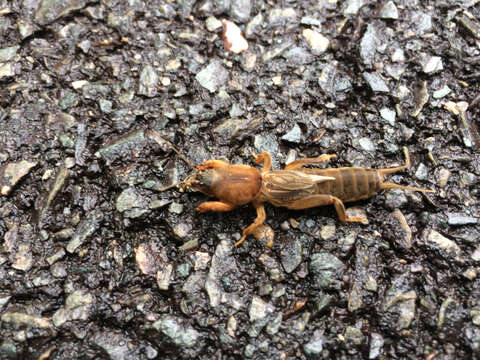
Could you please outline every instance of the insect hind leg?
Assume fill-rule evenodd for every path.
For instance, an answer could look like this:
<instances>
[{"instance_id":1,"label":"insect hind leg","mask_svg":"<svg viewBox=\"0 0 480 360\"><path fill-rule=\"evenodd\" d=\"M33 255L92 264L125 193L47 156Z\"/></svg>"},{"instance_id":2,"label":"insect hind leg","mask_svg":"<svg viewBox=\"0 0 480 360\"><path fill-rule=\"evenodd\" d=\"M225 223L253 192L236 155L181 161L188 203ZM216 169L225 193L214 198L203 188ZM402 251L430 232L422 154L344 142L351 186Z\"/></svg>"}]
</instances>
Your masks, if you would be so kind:
<instances>
[{"instance_id":1,"label":"insect hind leg","mask_svg":"<svg viewBox=\"0 0 480 360\"><path fill-rule=\"evenodd\" d=\"M299 159L290 163L285 166L284 170L292 170L296 169L305 165L318 164L328 162L330 159L338 157L334 154L323 154L313 158L311 158Z\"/></svg>"},{"instance_id":2,"label":"insect hind leg","mask_svg":"<svg viewBox=\"0 0 480 360\"><path fill-rule=\"evenodd\" d=\"M385 189L398 189L414 191L427 192L435 193L435 190L425 189L413 187L406 186L390 182L383 182L380 186L382 190Z\"/></svg>"},{"instance_id":3,"label":"insect hind leg","mask_svg":"<svg viewBox=\"0 0 480 360\"><path fill-rule=\"evenodd\" d=\"M365 222L366 218L362 216L360 217L348 217L346 213L345 207L342 201L338 198L330 195L322 194L317 194L315 195L311 195L301 199L292 202L285 206L288 208L297 210L310 208L319 206L323 206L333 204L334 206L340 221L345 222Z\"/></svg>"}]
</instances>

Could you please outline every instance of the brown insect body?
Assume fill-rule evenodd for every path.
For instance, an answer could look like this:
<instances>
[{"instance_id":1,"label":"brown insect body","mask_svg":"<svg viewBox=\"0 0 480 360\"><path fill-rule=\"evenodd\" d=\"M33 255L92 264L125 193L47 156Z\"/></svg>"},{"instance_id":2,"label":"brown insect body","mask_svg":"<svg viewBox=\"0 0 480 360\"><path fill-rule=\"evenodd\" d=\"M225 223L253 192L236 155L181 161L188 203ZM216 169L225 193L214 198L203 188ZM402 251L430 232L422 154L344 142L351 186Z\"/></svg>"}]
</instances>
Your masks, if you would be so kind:
<instances>
[{"instance_id":1,"label":"brown insect body","mask_svg":"<svg viewBox=\"0 0 480 360\"><path fill-rule=\"evenodd\" d=\"M384 180L386 175L405 169L410 165L408 150L404 148L406 160L404 165L392 168L376 169L357 167L348 167L319 169L301 168L305 165L323 163L337 155L321 155L316 158L300 159L286 166L284 170L271 170L271 159L269 153L264 152L257 156L253 155L257 164L263 163L263 169L260 171L253 167L244 165L232 165L227 162L219 160L208 160L196 168L196 172L190 176L183 182L186 188L191 188L216 198L220 200L201 203L196 210L200 212L213 211L229 211L240 205L252 202L257 211L257 217L254 222L243 231L242 238L234 245L237 246L259 226L263 223L266 217L263 202L269 202L275 206L280 206L292 209L303 209L333 204L340 220L346 222L363 222L365 217L347 217L343 203L361 200L372 196L383 189L394 188L417 191L430 192L434 191L395 184Z\"/></svg>"}]
</instances>

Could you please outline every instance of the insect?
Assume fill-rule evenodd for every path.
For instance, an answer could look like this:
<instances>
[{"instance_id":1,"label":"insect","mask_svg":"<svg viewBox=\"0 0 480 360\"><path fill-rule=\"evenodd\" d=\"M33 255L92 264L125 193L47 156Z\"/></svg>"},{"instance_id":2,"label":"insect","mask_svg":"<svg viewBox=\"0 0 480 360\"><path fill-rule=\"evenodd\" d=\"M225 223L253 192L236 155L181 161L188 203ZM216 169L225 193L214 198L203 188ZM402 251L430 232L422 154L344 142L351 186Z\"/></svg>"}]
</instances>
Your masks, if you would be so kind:
<instances>
[{"instance_id":1,"label":"insect","mask_svg":"<svg viewBox=\"0 0 480 360\"><path fill-rule=\"evenodd\" d=\"M212 211L230 211L239 206L251 203L255 207L257 216L254 222L243 230L241 239L234 244L238 246L262 224L266 218L264 203L268 202L275 206L298 210L333 204L339 218L343 222L362 222L367 220L363 217L348 217L343 203L357 201L371 197L381 190L393 188L415 191L428 192L436 192L433 190L411 187L385 181L385 176L406 169L410 166L410 159L408 149L404 146L405 161L404 165L390 168L375 169L358 167L324 168L304 168L305 165L324 163L337 156L324 154L314 158L299 159L285 166L284 170L271 170L271 155L266 151L258 155L252 154L257 164L263 164L261 171L254 167L246 165L236 165L220 160L208 160L195 168L195 172L180 182L183 188L196 190L219 200L203 202L195 209L201 213ZM270 247L274 244L270 242L266 246Z\"/></svg>"}]
</instances>

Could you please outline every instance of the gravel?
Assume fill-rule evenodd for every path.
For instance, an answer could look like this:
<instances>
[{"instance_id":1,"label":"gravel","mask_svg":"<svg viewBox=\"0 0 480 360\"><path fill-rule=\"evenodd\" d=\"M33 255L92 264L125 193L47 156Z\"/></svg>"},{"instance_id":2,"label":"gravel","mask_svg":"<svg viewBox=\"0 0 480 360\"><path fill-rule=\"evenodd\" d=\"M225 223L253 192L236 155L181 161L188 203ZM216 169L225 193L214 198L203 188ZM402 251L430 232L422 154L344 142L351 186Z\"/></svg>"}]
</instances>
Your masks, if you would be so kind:
<instances>
[{"instance_id":1,"label":"gravel","mask_svg":"<svg viewBox=\"0 0 480 360\"><path fill-rule=\"evenodd\" d=\"M213 358L292 359L475 358L480 355L479 204L480 155L478 73L480 18L476 1L385 1L378 5L364 0L266 2L242 1L148 1L0 0L0 359L61 359L84 358L119 359L209 359ZM194 209L209 197L192 191L160 190L186 178L193 170L165 141L151 136L153 129L196 167L209 158L256 166L250 153L271 152L274 171L296 159L336 153L337 158L322 166L386 168L404 164L403 147L409 148L411 167L387 177L388 181L437 191L424 193L391 189L347 206L347 215L368 217L363 223L341 223L332 205L296 211L267 205L264 236L275 239L272 249L250 235L240 247L233 246L256 215L252 205L241 205L232 211L200 214ZM234 22L248 40L248 51L228 52L222 34L222 20Z\"/></svg>"}]
</instances>

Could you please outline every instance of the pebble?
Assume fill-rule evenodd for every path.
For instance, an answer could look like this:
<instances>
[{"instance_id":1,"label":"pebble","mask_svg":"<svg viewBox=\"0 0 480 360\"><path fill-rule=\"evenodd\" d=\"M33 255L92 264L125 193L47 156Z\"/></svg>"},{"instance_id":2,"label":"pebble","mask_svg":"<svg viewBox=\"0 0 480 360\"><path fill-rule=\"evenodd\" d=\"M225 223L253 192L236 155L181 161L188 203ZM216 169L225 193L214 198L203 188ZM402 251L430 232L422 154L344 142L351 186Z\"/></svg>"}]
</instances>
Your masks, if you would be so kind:
<instances>
[{"instance_id":1,"label":"pebble","mask_svg":"<svg viewBox=\"0 0 480 360\"><path fill-rule=\"evenodd\" d=\"M462 274L465 278L469 280L473 280L476 279L477 275L477 270L475 268L471 267L470 267L466 269Z\"/></svg>"},{"instance_id":2,"label":"pebble","mask_svg":"<svg viewBox=\"0 0 480 360\"><path fill-rule=\"evenodd\" d=\"M373 24L369 23L365 32L360 42L360 56L362 60L365 65L372 65L374 62L375 55L377 47L381 42L381 40L378 35L376 27Z\"/></svg>"},{"instance_id":3,"label":"pebble","mask_svg":"<svg viewBox=\"0 0 480 360\"><path fill-rule=\"evenodd\" d=\"M388 1L388 2L384 4L379 13L380 18L387 19L397 20L399 16L397 8L394 2L392 1Z\"/></svg>"},{"instance_id":4,"label":"pebble","mask_svg":"<svg viewBox=\"0 0 480 360\"><path fill-rule=\"evenodd\" d=\"M301 129L298 124L295 124L293 128L280 138L283 140L294 143L300 143L302 137L302 133Z\"/></svg>"},{"instance_id":5,"label":"pebble","mask_svg":"<svg viewBox=\"0 0 480 360\"><path fill-rule=\"evenodd\" d=\"M357 235L355 232L350 232L345 236L339 239L338 241L338 245L340 246L342 253L346 254L347 253L349 252L355 243L355 242Z\"/></svg>"},{"instance_id":6,"label":"pebble","mask_svg":"<svg viewBox=\"0 0 480 360\"><path fill-rule=\"evenodd\" d=\"M100 99L99 102L99 104L101 111L107 114L111 112L112 110L113 105L111 101L104 99Z\"/></svg>"},{"instance_id":7,"label":"pebble","mask_svg":"<svg viewBox=\"0 0 480 360\"><path fill-rule=\"evenodd\" d=\"M191 225L183 223L180 223L173 228L173 231L174 235L180 239L184 239L188 236L191 231ZM190 241L189 241L184 244L180 247L184 250L188 250L188 249L197 247L198 243L198 239L194 239ZM190 242L193 241L193 243Z\"/></svg>"},{"instance_id":8,"label":"pebble","mask_svg":"<svg viewBox=\"0 0 480 360\"><path fill-rule=\"evenodd\" d=\"M424 73L428 74L436 72L443 70L443 65L441 57L436 56L432 56L430 57L426 57L421 60L422 69Z\"/></svg>"},{"instance_id":9,"label":"pebble","mask_svg":"<svg viewBox=\"0 0 480 360\"><path fill-rule=\"evenodd\" d=\"M269 11L268 16L268 25L271 27L282 25L291 24L295 23L297 20L297 16L296 12L294 8L276 8L278 9L273 9Z\"/></svg>"},{"instance_id":10,"label":"pebble","mask_svg":"<svg viewBox=\"0 0 480 360\"><path fill-rule=\"evenodd\" d=\"M442 88L433 92L433 98L438 99L440 99L446 96L452 92L452 90L446 85L445 84Z\"/></svg>"},{"instance_id":11,"label":"pebble","mask_svg":"<svg viewBox=\"0 0 480 360\"><path fill-rule=\"evenodd\" d=\"M180 348L190 348L196 345L200 337L200 333L196 331L193 327L189 326L182 326L180 323L181 319L179 318L168 315L165 315L159 320L152 324L152 327L163 334L165 336L176 346Z\"/></svg>"},{"instance_id":12,"label":"pebble","mask_svg":"<svg viewBox=\"0 0 480 360\"><path fill-rule=\"evenodd\" d=\"M461 251L459 246L453 241L445 237L438 232L432 229L426 237L426 245L434 249L441 249L444 253L444 257L448 257L451 255L458 259Z\"/></svg>"},{"instance_id":13,"label":"pebble","mask_svg":"<svg viewBox=\"0 0 480 360\"><path fill-rule=\"evenodd\" d=\"M376 333L371 333L370 337L371 337L370 343L369 358L370 359L375 359L381 355L381 349L383 348L384 344L384 339L380 334Z\"/></svg>"},{"instance_id":14,"label":"pebble","mask_svg":"<svg viewBox=\"0 0 480 360\"><path fill-rule=\"evenodd\" d=\"M318 55L320 55L324 53L328 48L330 43L328 39L324 36L322 34L310 29L304 29L302 32L303 37L304 37L311 49L313 54Z\"/></svg>"},{"instance_id":15,"label":"pebble","mask_svg":"<svg viewBox=\"0 0 480 360\"><path fill-rule=\"evenodd\" d=\"M401 246L406 249L410 249L412 246L412 231L406 220L406 219L402 212L398 209L396 209L392 214L394 218L398 221L400 227L403 231L401 234L402 238L395 239L396 242Z\"/></svg>"},{"instance_id":16,"label":"pebble","mask_svg":"<svg viewBox=\"0 0 480 360\"><path fill-rule=\"evenodd\" d=\"M427 180L428 176L428 169L425 164L421 163L420 163L415 173L415 177L419 180L423 181Z\"/></svg>"},{"instance_id":17,"label":"pebble","mask_svg":"<svg viewBox=\"0 0 480 360\"><path fill-rule=\"evenodd\" d=\"M479 223L478 218L459 213L447 213L448 219L448 224L454 226L470 225Z\"/></svg>"},{"instance_id":18,"label":"pebble","mask_svg":"<svg viewBox=\"0 0 480 360\"><path fill-rule=\"evenodd\" d=\"M424 106L428 101L429 99L429 95L426 81L421 81L415 86L414 95L415 108L412 112L411 116L416 117L418 117L422 110Z\"/></svg>"},{"instance_id":19,"label":"pebble","mask_svg":"<svg viewBox=\"0 0 480 360\"><path fill-rule=\"evenodd\" d=\"M223 85L228 81L229 75L228 71L222 66L220 61L216 60L213 60L195 76L195 78L201 86L208 90L209 92L214 93L219 87Z\"/></svg>"},{"instance_id":20,"label":"pebble","mask_svg":"<svg viewBox=\"0 0 480 360\"><path fill-rule=\"evenodd\" d=\"M158 87L159 77L155 69L150 65L145 65L142 70L140 74L139 80L138 93L139 95L143 95L149 97L155 97L158 93Z\"/></svg>"},{"instance_id":21,"label":"pebble","mask_svg":"<svg viewBox=\"0 0 480 360\"><path fill-rule=\"evenodd\" d=\"M1 315L0 320L6 323L11 323L18 327L27 326L31 328L50 329L52 328L51 324L48 318L43 317L39 317L32 315L24 313L18 312L14 312L8 311L10 312L5 312Z\"/></svg>"},{"instance_id":22,"label":"pebble","mask_svg":"<svg viewBox=\"0 0 480 360\"><path fill-rule=\"evenodd\" d=\"M88 2L85 0L41 0L35 13L34 21L40 25L45 25L49 24L62 17L68 16L75 11L79 10L85 7Z\"/></svg>"},{"instance_id":23,"label":"pebble","mask_svg":"<svg viewBox=\"0 0 480 360\"><path fill-rule=\"evenodd\" d=\"M30 244L26 243L20 243L14 251L13 256L14 260L12 264L12 268L26 272L26 271L30 270L33 264L33 256Z\"/></svg>"},{"instance_id":24,"label":"pebble","mask_svg":"<svg viewBox=\"0 0 480 360\"><path fill-rule=\"evenodd\" d=\"M415 24L415 33L419 36L423 35L428 32L432 30L433 26L432 25L432 18L430 14L426 14L421 12L417 12L413 14L412 19L412 24Z\"/></svg>"},{"instance_id":25,"label":"pebble","mask_svg":"<svg viewBox=\"0 0 480 360\"><path fill-rule=\"evenodd\" d=\"M17 52L20 48L20 46L16 45L18 46L13 46L0 49L0 63L5 62L7 62L11 60L16 56Z\"/></svg>"},{"instance_id":26,"label":"pebble","mask_svg":"<svg viewBox=\"0 0 480 360\"><path fill-rule=\"evenodd\" d=\"M480 326L480 311L478 310L472 310L470 311L470 315L472 318L472 323L477 326Z\"/></svg>"},{"instance_id":27,"label":"pebble","mask_svg":"<svg viewBox=\"0 0 480 360\"><path fill-rule=\"evenodd\" d=\"M406 60L403 49L399 48L396 48L393 53L391 57L392 61L395 62L403 62Z\"/></svg>"},{"instance_id":28,"label":"pebble","mask_svg":"<svg viewBox=\"0 0 480 360\"><path fill-rule=\"evenodd\" d=\"M307 17L309 16L305 16L301 18L300 23L303 25L316 26L320 26L321 24L320 20L316 19L318 18Z\"/></svg>"},{"instance_id":29,"label":"pebble","mask_svg":"<svg viewBox=\"0 0 480 360\"><path fill-rule=\"evenodd\" d=\"M362 74L364 79L367 83L373 92L378 92L387 93L390 91L387 85L380 75L379 75L375 73L369 73L365 72Z\"/></svg>"},{"instance_id":30,"label":"pebble","mask_svg":"<svg viewBox=\"0 0 480 360\"><path fill-rule=\"evenodd\" d=\"M236 24L232 22L227 20L222 20L223 29L222 36L224 41L225 49L232 52L236 54L249 50L249 45L247 41L244 37L240 29Z\"/></svg>"},{"instance_id":31,"label":"pebble","mask_svg":"<svg viewBox=\"0 0 480 360\"><path fill-rule=\"evenodd\" d=\"M62 247L58 249L57 249L55 253L50 256L46 259L48 263L48 264L52 265L59 260L63 258L66 254L66 253L63 247Z\"/></svg>"},{"instance_id":32,"label":"pebble","mask_svg":"<svg viewBox=\"0 0 480 360\"><path fill-rule=\"evenodd\" d=\"M394 126L396 121L396 114L395 110L387 108L382 108L380 111L380 113L381 117L385 120L392 126Z\"/></svg>"},{"instance_id":33,"label":"pebble","mask_svg":"<svg viewBox=\"0 0 480 360\"><path fill-rule=\"evenodd\" d=\"M336 234L336 228L335 224L329 224L331 225L326 225L322 227L320 231L320 235L321 239L325 241L329 241L334 239Z\"/></svg>"},{"instance_id":34,"label":"pebble","mask_svg":"<svg viewBox=\"0 0 480 360\"><path fill-rule=\"evenodd\" d=\"M19 19L17 22L17 24L18 30L22 39L22 40L27 38L34 33L35 29L35 28L32 23L31 23L28 21L23 19Z\"/></svg>"},{"instance_id":35,"label":"pebble","mask_svg":"<svg viewBox=\"0 0 480 360\"><path fill-rule=\"evenodd\" d=\"M257 320L262 319L267 315L267 310L268 304L259 297L255 295L253 295L251 303L249 309L249 314L250 322L253 322Z\"/></svg>"},{"instance_id":36,"label":"pebble","mask_svg":"<svg viewBox=\"0 0 480 360\"><path fill-rule=\"evenodd\" d=\"M111 331L104 331L100 332L96 332L90 339L91 342L104 351L107 355L109 359L131 359L135 358L135 352L136 346L131 346L134 342L133 339L128 338L122 333L115 332Z\"/></svg>"},{"instance_id":37,"label":"pebble","mask_svg":"<svg viewBox=\"0 0 480 360\"><path fill-rule=\"evenodd\" d=\"M337 62L332 62L326 64L323 68L321 73L318 79L318 83L320 87L326 94L331 96L335 96L335 92L334 81L337 75Z\"/></svg>"},{"instance_id":38,"label":"pebble","mask_svg":"<svg viewBox=\"0 0 480 360\"><path fill-rule=\"evenodd\" d=\"M375 152L376 150L376 146L374 142L369 138L363 137L358 140L359 146L360 144L361 149L370 152Z\"/></svg>"},{"instance_id":39,"label":"pebble","mask_svg":"<svg viewBox=\"0 0 480 360\"><path fill-rule=\"evenodd\" d=\"M303 345L303 351L307 357L307 358L312 359L319 359L321 358L321 354L323 350L323 341L324 343L323 337L315 338L315 337Z\"/></svg>"},{"instance_id":40,"label":"pebble","mask_svg":"<svg viewBox=\"0 0 480 360\"><path fill-rule=\"evenodd\" d=\"M158 271L156 275L156 278L157 284L160 290L168 290L171 280L171 276L173 272L173 265L171 264L167 264L163 269Z\"/></svg>"},{"instance_id":41,"label":"pebble","mask_svg":"<svg viewBox=\"0 0 480 360\"><path fill-rule=\"evenodd\" d=\"M135 260L140 270L143 274L150 275L154 275L160 270L164 268L166 263L168 262L168 258L164 250L160 247L154 242L146 242L148 243L141 244L134 250L135 254Z\"/></svg>"},{"instance_id":42,"label":"pebble","mask_svg":"<svg viewBox=\"0 0 480 360\"><path fill-rule=\"evenodd\" d=\"M344 15L356 15L360 9L366 2L366 0L346 0L345 3L345 8L343 12Z\"/></svg>"},{"instance_id":43,"label":"pebble","mask_svg":"<svg viewBox=\"0 0 480 360\"><path fill-rule=\"evenodd\" d=\"M252 1L250 0L236 0L231 2L231 6L230 13L233 19L238 22L241 23L245 23L249 20L252 7Z\"/></svg>"},{"instance_id":44,"label":"pebble","mask_svg":"<svg viewBox=\"0 0 480 360\"><path fill-rule=\"evenodd\" d=\"M404 206L408 203L408 200L406 196L405 191L398 189L391 189L385 192L385 206L392 210L400 208Z\"/></svg>"},{"instance_id":45,"label":"pebble","mask_svg":"<svg viewBox=\"0 0 480 360\"><path fill-rule=\"evenodd\" d=\"M445 188L447 184L451 174L452 173L448 170L443 168L441 169L440 169L437 175L437 186L441 188Z\"/></svg>"},{"instance_id":46,"label":"pebble","mask_svg":"<svg viewBox=\"0 0 480 360\"><path fill-rule=\"evenodd\" d=\"M343 276L344 264L336 257L328 253L314 253L311 257L309 268L313 276L313 281L312 286L317 289L328 289L341 287Z\"/></svg>"},{"instance_id":47,"label":"pebble","mask_svg":"<svg viewBox=\"0 0 480 360\"><path fill-rule=\"evenodd\" d=\"M364 336L360 329L357 328L353 326L348 326L345 331L344 336L345 340L354 344L355 345L359 345L363 344Z\"/></svg>"},{"instance_id":48,"label":"pebble","mask_svg":"<svg viewBox=\"0 0 480 360\"><path fill-rule=\"evenodd\" d=\"M284 269L286 273L291 273L299 266L302 261L302 244L300 240L296 237L287 241L281 251L280 255L282 264Z\"/></svg>"},{"instance_id":49,"label":"pebble","mask_svg":"<svg viewBox=\"0 0 480 360\"><path fill-rule=\"evenodd\" d=\"M444 104L444 108L451 113L455 115L458 115L465 112L468 108L468 103L464 101L459 101L461 102L456 103L452 101L449 101Z\"/></svg>"},{"instance_id":50,"label":"pebble","mask_svg":"<svg viewBox=\"0 0 480 360\"><path fill-rule=\"evenodd\" d=\"M175 214L180 215L183 211L184 206L183 205L182 203L174 202L172 202L169 207L168 210L171 214Z\"/></svg>"},{"instance_id":51,"label":"pebble","mask_svg":"<svg viewBox=\"0 0 480 360\"><path fill-rule=\"evenodd\" d=\"M116 203L115 201L116 210L124 214L124 216L131 218L137 218L150 211L147 200L143 197L135 187L129 187L121 192L117 198Z\"/></svg>"},{"instance_id":52,"label":"pebble","mask_svg":"<svg viewBox=\"0 0 480 360\"><path fill-rule=\"evenodd\" d=\"M280 329L280 327L282 323L283 317L282 313L279 313L274 319L267 324L266 329L267 334L272 335L270 336L277 334Z\"/></svg>"},{"instance_id":53,"label":"pebble","mask_svg":"<svg viewBox=\"0 0 480 360\"><path fill-rule=\"evenodd\" d=\"M263 62L266 63L270 62L270 61L284 53L285 51L294 45L294 42L289 40L285 40L280 44L271 48L265 52L263 53L262 58Z\"/></svg>"},{"instance_id":54,"label":"pebble","mask_svg":"<svg viewBox=\"0 0 480 360\"><path fill-rule=\"evenodd\" d=\"M60 327L67 322L78 320L87 320L93 309L96 301L94 296L89 292L80 289L72 292L66 299L65 305L57 310L53 315L52 318L53 323L56 327Z\"/></svg>"},{"instance_id":55,"label":"pebble","mask_svg":"<svg viewBox=\"0 0 480 360\"><path fill-rule=\"evenodd\" d=\"M69 253L73 253L80 246L92 235L99 229L101 224L103 220L103 213L99 210L95 209L90 211L87 215L85 219L78 225L76 230L66 248Z\"/></svg>"},{"instance_id":56,"label":"pebble","mask_svg":"<svg viewBox=\"0 0 480 360\"><path fill-rule=\"evenodd\" d=\"M205 289L209 297L211 307L216 307L223 303L225 303L237 309L243 307L244 303L244 299L241 299L237 293L227 293L221 283L222 277L228 272L238 273L239 271L235 258L232 256L233 244L228 238L220 242L217 246L211 261L210 269L208 273L207 278L204 284Z\"/></svg>"},{"instance_id":57,"label":"pebble","mask_svg":"<svg viewBox=\"0 0 480 360\"><path fill-rule=\"evenodd\" d=\"M245 35L248 39L249 38L253 37L259 30L264 20L262 13L260 13L253 17L252 19L247 25L245 29Z\"/></svg>"},{"instance_id":58,"label":"pebble","mask_svg":"<svg viewBox=\"0 0 480 360\"><path fill-rule=\"evenodd\" d=\"M415 317L417 295L415 291L412 290L403 292L405 291L399 289L392 283L392 287L387 291L382 308L382 311L386 313L394 313L398 314L397 322L395 326L397 331L401 330L406 329L410 326L412 322Z\"/></svg>"},{"instance_id":59,"label":"pebble","mask_svg":"<svg viewBox=\"0 0 480 360\"><path fill-rule=\"evenodd\" d=\"M480 261L480 246L478 247L477 247L471 255L471 258L475 261Z\"/></svg>"},{"instance_id":60,"label":"pebble","mask_svg":"<svg viewBox=\"0 0 480 360\"><path fill-rule=\"evenodd\" d=\"M207 30L210 32L214 32L221 28L222 26L222 22L213 16L209 16L206 20L205 22Z\"/></svg>"},{"instance_id":61,"label":"pebble","mask_svg":"<svg viewBox=\"0 0 480 360\"><path fill-rule=\"evenodd\" d=\"M196 251L193 256L194 265L194 269L195 271L202 270L206 270L210 262L211 258L210 254L205 252Z\"/></svg>"},{"instance_id":62,"label":"pebble","mask_svg":"<svg viewBox=\"0 0 480 360\"><path fill-rule=\"evenodd\" d=\"M2 176L0 179L0 193L5 196L9 194L15 185L25 176L29 173L31 169L37 165L37 162L31 162L26 160L22 160L22 161L14 163L8 163L0 173Z\"/></svg>"},{"instance_id":63,"label":"pebble","mask_svg":"<svg viewBox=\"0 0 480 360\"><path fill-rule=\"evenodd\" d=\"M234 338L236 337L235 333L237 329L237 321L234 315L232 315L227 319L226 330L227 332L230 337Z\"/></svg>"},{"instance_id":64,"label":"pebble","mask_svg":"<svg viewBox=\"0 0 480 360\"><path fill-rule=\"evenodd\" d=\"M283 280L284 278L284 274L279 264L276 259L270 256L265 253L263 253L263 254L259 256L258 260L264 265L268 272L270 279L275 282L279 282Z\"/></svg>"}]
</instances>

